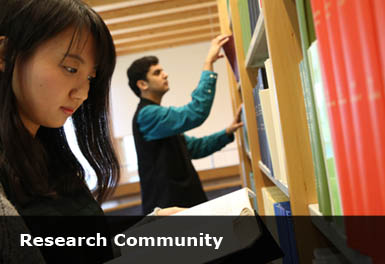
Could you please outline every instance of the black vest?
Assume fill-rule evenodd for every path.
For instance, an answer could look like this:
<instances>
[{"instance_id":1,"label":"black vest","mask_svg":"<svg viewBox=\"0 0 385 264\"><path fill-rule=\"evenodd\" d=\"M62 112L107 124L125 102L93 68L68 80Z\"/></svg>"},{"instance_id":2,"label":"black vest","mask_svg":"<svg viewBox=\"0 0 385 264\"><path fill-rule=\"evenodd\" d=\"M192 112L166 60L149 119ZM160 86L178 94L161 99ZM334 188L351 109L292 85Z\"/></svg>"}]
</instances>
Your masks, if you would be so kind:
<instances>
[{"instance_id":1,"label":"black vest","mask_svg":"<svg viewBox=\"0 0 385 264\"><path fill-rule=\"evenodd\" d=\"M141 187L142 205L143 213L148 214L157 206L163 208L174 206L186 207L190 207L206 201L207 199L197 173L192 164L190 156L188 152L185 139L183 135L177 135L156 140L146 141L139 129L137 122L138 113L145 106L156 103L142 98L138 106L133 119L133 132L138 160L138 167Z\"/></svg>"}]
</instances>

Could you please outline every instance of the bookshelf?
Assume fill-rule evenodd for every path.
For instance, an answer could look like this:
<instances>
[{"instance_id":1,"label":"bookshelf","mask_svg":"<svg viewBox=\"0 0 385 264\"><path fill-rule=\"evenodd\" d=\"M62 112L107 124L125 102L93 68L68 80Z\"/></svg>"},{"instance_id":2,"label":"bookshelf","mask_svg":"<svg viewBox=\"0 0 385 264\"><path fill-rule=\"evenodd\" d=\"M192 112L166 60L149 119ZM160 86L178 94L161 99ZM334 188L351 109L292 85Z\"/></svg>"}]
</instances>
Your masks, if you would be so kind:
<instances>
[{"instance_id":1,"label":"bookshelf","mask_svg":"<svg viewBox=\"0 0 385 264\"><path fill-rule=\"evenodd\" d=\"M350 226L345 230L339 229L341 223L334 217L322 217L322 212L325 216L352 215L363 215L358 212L375 213L384 215L385 210L377 209L374 198L385 204L380 188L383 178L375 178L378 174L370 173L375 167L377 161L371 156L382 160L384 155L379 154L383 149L373 154L371 148L372 144L360 144L367 152L365 159L360 159L362 173L373 182L365 188L367 194L352 192L359 197L348 197L348 187L339 188L337 184L341 179L345 185L356 184L359 179L354 166L347 171L348 162L344 165L344 151L350 151L346 161L354 161L357 155L362 158L363 153L355 154L344 131L338 118L341 113L346 120L349 116L345 112L337 113L345 104L347 100L340 100L335 91L343 88L338 88L333 79L339 73L331 69L346 70L343 63L333 63L333 68L327 67L317 59L319 50L325 50L323 60L331 63L340 60L344 56L351 59L350 64L358 67L353 71L348 71L354 80L361 81L360 89L365 93L364 86L370 91L374 86L359 74L352 74L360 68L377 77L377 87L381 87L379 73L373 65L379 65L379 57L371 53L367 56L361 55L366 64L360 63L355 56L366 49L366 38L370 39L374 51L381 37L374 39L376 24L360 23L363 47L352 45L359 36L355 28L348 32L348 23L342 22L354 20L355 12L368 20L375 4L364 4L358 0L350 2L344 6L345 1L333 1L311 0L319 7L314 14L309 0L261 0L262 7L257 21L250 13L250 27L255 26L251 36L245 36L244 32L250 34L249 30L241 30L248 25L245 21L245 6L253 9L257 1L237 0L217 0L221 32L227 34L232 33L235 44L236 62L238 66L239 82L235 84L233 75L229 77L234 109L243 104L247 130L249 152L244 149L245 133L237 133L237 141L240 153L241 173L244 185L256 191L258 213L263 216L271 214L271 207L266 201L267 188L272 195L279 193L273 200L274 207L287 197L288 211L294 216L307 216L293 218L295 245L300 263L312 263L314 249L334 246L348 260L355 263L385 263L380 244L366 234L379 232L378 226L371 227L361 226L355 235ZM373 120L383 120L385 110L374 107L383 107L385 100L381 97L382 103L364 105L368 115L357 115L352 119L362 121L371 113ZM275 168L272 154L271 161L263 162L267 143L261 135L260 130L267 133L271 153L283 152L284 159L275 157L275 164L285 164ZM361 142L367 143L361 133L363 129L370 139L379 141L377 149L385 145L378 131L360 125L359 129ZM326 35L336 37L339 33L335 29L339 26L345 37L342 43L350 49L337 50L337 46L330 47ZM350 90L343 91L345 96L354 96L350 99L354 104L357 100L355 86L349 84ZM266 68L268 86L261 81L259 68ZM328 102L322 100L322 90L331 94ZM366 209L361 199L373 199ZM328 80L333 89L322 87L322 82ZM340 201L342 188L345 188L344 204ZM321 29L320 15L324 11L324 25ZM328 68L330 72L321 73L321 67ZM269 122L261 121L262 112ZM334 15L333 23L329 22L332 10ZM355 206L365 211L354 211ZM334 128L325 123L333 122ZM382 15L377 14L378 19L383 19ZM371 125L376 128L379 121ZM229 76L233 72L229 66ZM274 143L280 141L282 136L282 144ZM274 131L275 137L268 131ZM333 154L338 148L339 154ZM317 46L322 41L323 47ZM351 208L344 207L347 203ZM265 109L275 109L270 112Z\"/></svg>"},{"instance_id":2,"label":"bookshelf","mask_svg":"<svg viewBox=\"0 0 385 264\"><path fill-rule=\"evenodd\" d=\"M294 0L279 1L275 0L262 0L262 10L253 33L247 55L244 51L240 20L237 0L229 0L228 4L231 11L231 18L229 18L226 0L217 0L221 31L224 34L232 33L234 37L241 91L240 93L230 66L228 66L233 108L235 109L243 102L246 117L250 151L249 156L243 148L243 133L237 133L237 141L240 153L241 173L246 187L250 182L248 174L253 173L259 215L264 215L264 204L261 190L263 187L276 186L288 196L291 206L292 215L297 216L310 216L308 205L317 203L317 197L313 164L301 80L298 66L303 57L301 47L300 33L297 18L296 4ZM256 111L254 105L252 89L256 86L258 70L267 58L271 59L275 82L287 167L287 186L276 180L262 162L257 133ZM294 218L295 236L300 263L312 263L314 248L327 246L329 243L311 221L310 217L305 219ZM230 30L229 26L229 20L233 21Z\"/></svg>"},{"instance_id":3,"label":"bookshelf","mask_svg":"<svg viewBox=\"0 0 385 264\"><path fill-rule=\"evenodd\" d=\"M245 62L245 66L248 68L257 67L263 66L264 61L268 58L268 50L266 38L265 27L264 22L263 15L259 15L257 22L250 44L248 52L246 56Z\"/></svg>"},{"instance_id":4,"label":"bookshelf","mask_svg":"<svg viewBox=\"0 0 385 264\"><path fill-rule=\"evenodd\" d=\"M264 174L267 177L288 197L290 196L289 193L288 187L276 179L272 176L270 170L266 167L267 166L260 161L259 162L258 164L260 169Z\"/></svg>"}]
</instances>

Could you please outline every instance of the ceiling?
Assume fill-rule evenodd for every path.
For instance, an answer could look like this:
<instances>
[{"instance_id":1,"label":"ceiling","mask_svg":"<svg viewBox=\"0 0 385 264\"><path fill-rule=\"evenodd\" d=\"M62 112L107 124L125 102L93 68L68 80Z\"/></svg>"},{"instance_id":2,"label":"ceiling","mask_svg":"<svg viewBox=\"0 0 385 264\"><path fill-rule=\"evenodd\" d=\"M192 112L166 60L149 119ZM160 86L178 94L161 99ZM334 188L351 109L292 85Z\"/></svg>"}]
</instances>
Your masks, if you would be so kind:
<instances>
[{"instance_id":1,"label":"ceiling","mask_svg":"<svg viewBox=\"0 0 385 264\"><path fill-rule=\"evenodd\" d=\"M217 0L84 0L99 13L106 23L110 30L116 47L117 55L119 56L153 50L173 47L208 41L220 33L219 22L217 7Z\"/></svg>"}]
</instances>

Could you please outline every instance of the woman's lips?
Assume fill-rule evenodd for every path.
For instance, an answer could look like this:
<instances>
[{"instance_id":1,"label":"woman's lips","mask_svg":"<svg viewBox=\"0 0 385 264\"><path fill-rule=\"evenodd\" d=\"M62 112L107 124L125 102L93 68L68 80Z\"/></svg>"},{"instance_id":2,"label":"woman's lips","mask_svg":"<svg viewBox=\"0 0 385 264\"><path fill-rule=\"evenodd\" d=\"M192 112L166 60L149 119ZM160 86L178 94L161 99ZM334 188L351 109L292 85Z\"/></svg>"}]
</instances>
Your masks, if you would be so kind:
<instances>
[{"instance_id":1,"label":"woman's lips","mask_svg":"<svg viewBox=\"0 0 385 264\"><path fill-rule=\"evenodd\" d=\"M68 115L72 115L74 113L74 109L72 108L65 107L61 107L61 108L64 113Z\"/></svg>"}]
</instances>

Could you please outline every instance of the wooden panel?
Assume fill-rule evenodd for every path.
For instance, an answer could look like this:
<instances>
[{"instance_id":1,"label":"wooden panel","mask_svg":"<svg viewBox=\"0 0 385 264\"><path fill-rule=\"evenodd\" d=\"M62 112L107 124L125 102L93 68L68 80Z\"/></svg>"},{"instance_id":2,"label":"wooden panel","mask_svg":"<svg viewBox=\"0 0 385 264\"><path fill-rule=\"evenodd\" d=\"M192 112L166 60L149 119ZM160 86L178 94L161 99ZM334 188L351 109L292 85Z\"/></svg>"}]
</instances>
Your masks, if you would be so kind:
<instances>
[{"instance_id":1,"label":"wooden panel","mask_svg":"<svg viewBox=\"0 0 385 264\"><path fill-rule=\"evenodd\" d=\"M217 8L215 0L171 0L135 1L113 0L109 1L95 0L86 0L87 3L96 9L101 16L106 22L113 37L115 44L118 48L117 56L126 54L142 52L155 49L175 47L209 40L206 35L208 26L214 28L213 37L219 33L217 29L218 25ZM185 39L181 39L181 33L186 30L192 42L190 43ZM121 46L123 42L127 42L130 47L125 47L123 52ZM121 39L135 38L136 42L129 40L120 41ZM199 28L201 32L199 35L193 36ZM151 39L151 43L144 43L146 38ZM172 34L169 34L173 31L180 31ZM169 38L166 42L166 38Z\"/></svg>"},{"instance_id":2,"label":"wooden panel","mask_svg":"<svg viewBox=\"0 0 385 264\"><path fill-rule=\"evenodd\" d=\"M204 184L203 188L205 192L208 192L222 189L227 188L236 187L241 185L241 180L240 182L239 178L233 178L235 177L231 178L228 178L228 182L220 182L208 185ZM130 197L129 201L124 202L123 200L120 204L119 204L113 207L111 207L104 209L105 214L106 213L111 212L128 208L141 205L141 199L139 195L135 195L131 197Z\"/></svg>"},{"instance_id":3,"label":"wooden panel","mask_svg":"<svg viewBox=\"0 0 385 264\"><path fill-rule=\"evenodd\" d=\"M98 12L104 20L122 17L128 16L139 15L156 11L157 12L170 9L175 8L185 7L193 5L206 4L211 2L215 3L215 0L167 0L163 1L159 1L151 3L147 3L143 4L120 8L106 11Z\"/></svg>"},{"instance_id":4,"label":"wooden panel","mask_svg":"<svg viewBox=\"0 0 385 264\"><path fill-rule=\"evenodd\" d=\"M202 181L207 181L216 179L220 178L229 177L236 175L239 175L239 166L235 165L233 166L231 166L220 168L211 169L199 171L198 173L201 180Z\"/></svg>"},{"instance_id":5,"label":"wooden panel","mask_svg":"<svg viewBox=\"0 0 385 264\"><path fill-rule=\"evenodd\" d=\"M264 216L264 208L261 188L267 186L271 186L272 182L264 176L259 167L260 154L257 133L257 128L256 115L253 98L252 89L256 84L257 69L247 69L244 67L245 63L245 56L243 48L242 32L240 21L240 19L237 1L233 0L230 0L230 5L232 16L232 23L236 48L237 60L239 66L239 70L242 90L242 100L244 105L246 120L248 127L248 133L249 137L248 140L251 153L251 165L254 176L258 206L258 213Z\"/></svg>"},{"instance_id":6,"label":"wooden panel","mask_svg":"<svg viewBox=\"0 0 385 264\"><path fill-rule=\"evenodd\" d=\"M210 181L223 179L228 178L234 178L234 176L239 176L239 166L235 165L226 167L210 169L198 171L199 177L202 183ZM123 183L118 186L115 191L110 200L118 198L124 196L129 196L136 195L140 193L140 182L134 182L132 183Z\"/></svg>"},{"instance_id":7,"label":"wooden panel","mask_svg":"<svg viewBox=\"0 0 385 264\"><path fill-rule=\"evenodd\" d=\"M274 75L280 112L281 121L288 172L288 185L291 197L293 215L309 215L308 204L317 203L315 184L315 180L310 143L307 126L305 107L299 70L299 63L302 59L302 55L297 18L296 7L294 1L275 1L267 1L264 10L266 30L268 37L268 45L274 71Z\"/></svg>"},{"instance_id":8,"label":"wooden panel","mask_svg":"<svg viewBox=\"0 0 385 264\"><path fill-rule=\"evenodd\" d=\"M123 40L115 45L117 49L128 47L143 45L145 45L149 43L154 44L161 42L173 40L171 41L177 41L181 39L192 38L198 38L204 36L211 36L211 38L213 38L217 35L219 35L219 27L215 27L217 28L210 28L194 30L189 31L180 33L172 34L165 34L158 36L149 36L139 40L127 39Z\"/></svg>"},{"instance_id":9,"label":"wooden panel","mask_svg":"<svg viewBox=\"0 0 385 264\"><path fill-rule=\"evenodd\" d=\"M159 44L140 47L134 47L132 48L128 47L124 49L117 50L117 55L120 56L135 53L147 51L160 49L169 48L186 45L188 45L201 42L208 41L212 40L212 39L211 35L208 36L196 38L177 41L172 41Z\"/></svg>"},{"instance_id":10,"label":"wooden panel","mask_svg":"<svg viewBox=\"0 0 385 264\"><path fill-rule=\"evenodd\" d=\"M107 24L108 27L113 34L115 30L128 29L135 27L142 26L153 26L154 24L170 22L171 21L179 21L185 19L189 19L203 16L204 15L217 15L217 6L212 6L210 7L190 9L190 10L179 11L172 13L147 17L143 18L135 19L117 23L111 23Z\"/></svg>"},{"instance_id":11,"label":"wooden panel","mask_svg":"<svg viewBox=\"0 0 385 264\"><path fill-rule=\"evenodd\" d=\"M135 0L107 0L109 1L103 0L84 0L84 2L93 7L102 6L108 4L110 4L125 3L130 2Z\"/></svg>"},{"instance_id":12,"label":"wooden panel","mask_svg":"<svg viewBox=\"0 0 385 264\"><path fill-rule=\"evenodd\" d=\"M249 175L251 168L251 163L247 160L247 156L244 150L242 142L244 142L242 131L240 129L236 132L235 136L237 144L239 158L240 162L239 169L241 177L243 187L247 187L250 186ZM233 112L234 116L240 104L241 104L242 100L236 88L238 85L235 78L228 60L226 60L229 81L229 85L232 104ZM218 8L218 12L220 19L221 34L233 34L229 26L228 14L227 10L226 1L218 0L217 2Z\"/></svg>"},{"instance_id":13,"label":"wooden panel","mask_svg":"<svg viewBox=\"0 0 385 264\"><path fill-rule=\"evenodd\" d=\"M263 11L268 42L269 51L274 71L274 77L276 86L285 152L287 162L288 178L288 186L290 194L290 199L292 215L309 215L308 204L317 202L315 186L315 181L309 137L308 133L304 100L301 83L299 69L299 63L302 58L301 46L295 1L291 0L284 1L276 0L263 0ZM310 217L302 218L296 217L294 220L294 226L295 230L300 263L311 263L313 256L313 249L319 247L323 247L325 241L316 228L312 225Z\"/></svg>"},{"instance_id":14,"label":"wooden panel","mask_svg":"<svg viewBox=\"0 0 385 264\"><path fill-rule=\"evenodd\" d=\"M218 17L213 17L215 18L206 19L195 21L184 23L177 23L172 25L159 27L150 27L152 28L142 30L138 30L126 33L113 35L114 42L115 41L120 39L138 37L149 36L157 34L162 34L167 33L171 31L181 30L182 29L186 31L186 34L188 34L188 30L191 30L191 28L195 28L200 27L198 28L209 27L217 27L220 25L218 24L219 20Z\"/></svg>"}]
</instances>

